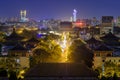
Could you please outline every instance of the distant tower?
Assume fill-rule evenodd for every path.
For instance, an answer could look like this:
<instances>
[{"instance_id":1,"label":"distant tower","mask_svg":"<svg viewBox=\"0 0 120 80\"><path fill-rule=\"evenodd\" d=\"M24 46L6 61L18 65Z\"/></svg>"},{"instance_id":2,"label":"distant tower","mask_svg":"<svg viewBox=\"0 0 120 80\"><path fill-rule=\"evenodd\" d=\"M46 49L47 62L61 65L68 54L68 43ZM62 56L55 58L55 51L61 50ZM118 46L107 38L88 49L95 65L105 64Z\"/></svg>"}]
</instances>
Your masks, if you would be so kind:
<instances>
[{"instance_id":1,"label":"distant tower","mask_svg":"<svg viewBox=\"0 0 120 80\"><path fill-rule=\"evenodd\" d=\"M70 21L72 22L73 21L73 17L70 17Z\"/></svg>"},{"instance_id":2,"label":"distant tower","mask_svg":"<svg viewBox=\"0 0 120 80\"><path fill-rule=\"evenodd\" d=\"M23 21L26 21L26 14L27 14L26 10L22 10L20 11L21 21L25 22Z\"/></svg>"},{"instance_id":3,"label":"distant tower","mask_svg":"<svg viewBox=\"0 0 120 80\"><path fill-rule=\"evenodd\" d=\"M77 18L77 10L75 8L73 11L73 21L76 22Z\"/></svg>"}]
</instances>

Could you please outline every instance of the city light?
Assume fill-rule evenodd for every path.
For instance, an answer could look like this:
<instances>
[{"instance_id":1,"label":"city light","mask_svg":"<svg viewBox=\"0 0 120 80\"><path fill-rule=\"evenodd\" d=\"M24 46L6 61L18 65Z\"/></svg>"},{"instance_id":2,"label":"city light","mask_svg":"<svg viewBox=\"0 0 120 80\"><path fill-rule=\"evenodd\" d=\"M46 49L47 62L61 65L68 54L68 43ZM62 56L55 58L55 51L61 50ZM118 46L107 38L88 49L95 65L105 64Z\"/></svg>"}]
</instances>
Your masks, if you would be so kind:
<instances>
[{"instance_id":1,"label":"city light","mask_svg":"<svg viewBox=\"0 0 120 80\"><path fill-rule=\"evenodd\" d=\"M63 31L62 38L63 38L62 41L59 41L59 45L61 46L62 52L62 62L67 62L68 60L68 49L71 43L68 37L69 36L68 33L64 32Z\"/></svg>"},{"instance_id":2,"label":"city light","mask_svg":"<svg viewBox=\"0 0 120 80\"><path fill-rule=\"evenodd\" d=\"M87 0L89 1L83 0L70 0L72 1L64 0L35 0L37 1L32 0L28 2L30 0L25 0L24 2L20 2L23 0L14 1L6 0L1 0L1 4L0 9L1 10L0 17L0 80L4 80L1 78L17 78L16 80L31 80L27 78L30 78L34 80L38 80L46 77L51 79L55 77L61 80L63 79L66 80L64 77L71 79L71 77L76 78L85 76L86 80L90 78L98 78L94 80L103 80L101 77L112 80L117 80L116 77L120 78L120 13L120 9L119 11L120 5L120 0L106 1L108 0ZM106 6L102 6L104 1L105 5ZM8 79L10 80L14 80L16 79ZM46 64L48 65L47 68ZM42 69L42 71L39 70ZM72 68L71 66L72 63ZM43 79L46 80L48 79Z\"/></svg>"}]
</instances>

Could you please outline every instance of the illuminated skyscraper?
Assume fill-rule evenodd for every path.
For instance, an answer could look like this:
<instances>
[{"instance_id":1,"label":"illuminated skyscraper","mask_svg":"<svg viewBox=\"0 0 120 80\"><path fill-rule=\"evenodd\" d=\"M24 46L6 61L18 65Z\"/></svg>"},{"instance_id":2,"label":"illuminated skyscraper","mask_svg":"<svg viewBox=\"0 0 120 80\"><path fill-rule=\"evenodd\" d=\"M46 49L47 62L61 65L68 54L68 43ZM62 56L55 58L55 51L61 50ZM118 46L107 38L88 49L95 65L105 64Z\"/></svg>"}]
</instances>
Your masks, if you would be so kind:
<instances>
[{"instance_id":1,"label":"illuminated skyscraper","mask_svg":"<svg viewBox=\"0 0 120 80\"><path fill-rule=\"evenodd\" d=\"M21 19L20 17L21 21L21 22L25 22L29 20L26 18L26 14L27 14L26 10L21 10L20 13Z\"/></svg>"},{"instance_id":2,"label":"illuminated skyscraper","mask_svg":"<svg viewBox=\"0 0 120 80\"><path fill-rule=\"evenodd\" d=\"M73 11L73 21L76 22L77 18L77 10L75 8Z\"/></svg>"}]
</instances>

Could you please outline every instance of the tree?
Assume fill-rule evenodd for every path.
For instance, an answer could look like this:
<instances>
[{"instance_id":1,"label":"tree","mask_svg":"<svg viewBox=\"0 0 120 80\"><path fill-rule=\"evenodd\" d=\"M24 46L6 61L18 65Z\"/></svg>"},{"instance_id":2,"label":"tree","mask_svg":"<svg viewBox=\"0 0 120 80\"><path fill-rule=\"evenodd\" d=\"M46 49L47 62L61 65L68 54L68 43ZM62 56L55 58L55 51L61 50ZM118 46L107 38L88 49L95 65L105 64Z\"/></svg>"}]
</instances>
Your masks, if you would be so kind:
<instances>
[{"instance_id":1,"label":"tree","mask_svg":"<svg viewBox=\"0 0 120 80\"><path fill-rule=\"evenodd\" d=\"M95 71L98 76L100 75L100 70L98 69L93 70Z\"/></svg>"},{"instance_id":2,"label":"tree","mask_svg":"<svg viewBox=\"0 0 120 80\"><path fill-rule=\"evenodd\" d=\"M35 48L33 52L34 54L34 59L37 64L39 63L46 62L47 62L50 55L49 51L48 53L44 48L36 48L36 50Z\"/></svg>"},{"instance_id":3,"label":"tree","mask_svg":"<svg viewBox=\"0 0 120 80\"><path fill-rule=\"evenodd\" d=\"M109 80L104 76L102 76L100 80Z\"/></svg>"},{"instance_id":4,"label":"tree","mask_svg":"<svg viewBox=\"0 0 120 80\"><path fill-rule=\"evenodd\" d=\"M12 57L6 57L8 58L4 57L6 58L2 57L2 59L0 59L0 67L6 69L10 70L15 69L20 67L20 64L16 62L16 58Z\"/></svg>"},{"instance_id":5,"label":"tree","mask_svg":"<svg viewBox=\"0 0 120 80\"><path fill-rule=\"evenodd\" d=\"M6 34L5 33L0 31L0 42L4 42L5 41L4 37L6 37Z\"/></svg>"},{"instance_id":6,"label":"tree","mask_svg":"<svg viewBox=\"0 0 120 80\"><path fill-rule=\"evenodd\" d=\"M36 31L32 30L30 30L24 29L21 34L22 36L26 38L30 38L34 36L35 37L37 33Z\"/></svg>"},{"instance_id":7,"label":"tree","mask_svg":"<svg viewBox=\"0 0 120 80\"><path fill-rule=\"evenodd\" d=\"M0 56L2 53L2 44L0 44Z\"/></svg>"},{"instance_id":8,"label":"tree","mask_svg":"<svg viewBox=\"0 0 120 80\"><path fill-rule=\"evenodd\" d=\"M114 67L118 66L114 63L109 61L105 61L105 65L106 69L108 66L108 68L110 67Z\"/></svg>"},{"instance_id":9,"label":"tree","mask_svg":"<svg viewBox=\"0 0 120 80\"><path fill-rule=\"evenodd\" d=\"M7 77L7 72L4 68L0 68L0 77Z\"/></svg>"},{"instance_id":10,"label":"tree","mask_svg":"<svg viewBox=\"0 0 120 80\"><path fill-rule=\"evenodd\" d=\"M77 63L75 62L79 63L84 62L88 67L92 68L93 62L93 52L87 48L82 40L78 39L79 40L75 40L72 44L69 49L69 54L68 59L69 57L69 61L73 62Z\"/></svg>"},{"instance_id":11,"label":"tree","mask_svg":"<svg viewBox=\"0 0 120 80\"><path fill-rule=\"evenodd\" d=\"M56 43L54 40L50 41L52 40L48 41L45 41L47 42L41 41L35 49L34 47L33 54L34 54L33 59L32 61L34 61L31 63L35 64L49 62L58 62L60 60L62 51L60 46L57 44Z\"/></svg>"},{"instance_id":12,"label":"tree","mask_svg":"<svg viewBox=\"0 0 120 80\"><path fill-rule=\"evenodd\" d=\"M17 76L15 71L10 71L9 73L10 75L9 80L17 80Z\"/></svg>"},{"instance_id":13,"label":"tree","mask_svg":"<svg viewBox=\"0 0 120 80\"><path fill-rule=\"evenodd\" d=\"M118 77L116 73L114 73L113 78L113 80L118 80Z\"/></svg>"},{"instance_id":14,"label":"tree","mask_svg":"<svg viewBox=\"0 0 120 80\"><path fill-rule=\"evenodd\" d=\"M105 65L105 70L106 76L110 77L114 75L112 73L113 71L116 72L115 74L117 74L118 71L119 73L119 69L118 65L111 61L105 61L104 67Z\"/></svg>"},{"instance_id":15,"label":"tree","mask_svg":"<svg viewBox=\"0 0 120 80\"><path fill-rule=\"evenodd\" d=\"M6 62L4 58L1 58L0 61L0 68L6 68L6 63L4 62Z\"/></svg>"},{"instance_id":16,"label":"tree","mask_svg":"<svg viewBox=\"0 0 120 80\"><path fill-rule=\"evenodd\" d=\"M61 38L61 36L50 33L48 33L50 34L46 36L44 40L56 40Z\"/></svg>"}]
</instances>

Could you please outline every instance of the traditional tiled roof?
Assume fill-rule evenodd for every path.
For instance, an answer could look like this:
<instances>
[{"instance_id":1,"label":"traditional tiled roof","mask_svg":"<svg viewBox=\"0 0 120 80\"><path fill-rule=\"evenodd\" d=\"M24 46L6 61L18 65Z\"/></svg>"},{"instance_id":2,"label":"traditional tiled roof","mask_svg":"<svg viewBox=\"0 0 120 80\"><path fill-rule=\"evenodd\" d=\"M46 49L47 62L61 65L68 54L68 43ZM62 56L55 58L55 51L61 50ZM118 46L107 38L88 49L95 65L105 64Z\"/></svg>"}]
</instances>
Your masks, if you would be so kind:
<instances>
[{"instance_id":1,"label":"traditional tiled roof","mask_svg":"<svg viewBox=\"0 0 120 80\"><path fill-rule=\"evenodd\" d=\"M35 38L33 37L28 40L25 42L38 42L40 41Z\"/></svg>"},{"instance_id":2,"label":"traditional tiled roof","mask_svg":"<svg viewBox=\"0 0 120 80\"><path fill-rule=\"evenodd\" d=\"M107 45L101 44L100 46L95 49L95 51L113 51L113 50L106 46Z\"/></svg>"},{"instance_id":3,"label":"traditional tiled roof","mask_svg":"<svg viewBox=\"0 0 120 80\"><path fill-rule=\"evenodd\" d=\"M9 42L10 41L6 41L2 43L7 46L15 46L18 42L17 41L13 41Z\"/></svg>"},{"instance_id":4,"label":"traditional tiled roof","mask_svg":"<svg viewBox=\"0 0 120 80\"><path fill-rule=\"evenodd\" d=\"M8 36L4 38L7 40L20 40L24 38L24 37L21 36L16 33L15 28L13 28L13 32Z\"/></svg>"},{"instance_id":5,"label":"traditional tiled roof","mask_svg":"<svg viewBox=\"0 0 120 80\"><path fill-rule=\"evenodd\" d=\"M97 74L90 69L85 65L81 63L41 63L37 65L32 68L27 72L25 77L97 77Z\"/></svg>"},{"instance_id":6,"label":"traditional tiled roof","mask_svg":"<svg viewBox=\"0 0 120 80\"><path fill-rule=\"evenodd\" d=\"M86 41L89 45L90 44L100 43L102 41L97 40L93 37L90 38L90 39Z\"/></svg>"},{"instance_id":7,"label":"traditional tiled roof","mask_svg":"<svg viewBox=\"0 0 120 80\"><path fill-rule=\"evenodd\" d=\"M108 41L104 43L109 46L120 46L120 42L116 41L110 41L112 42Z\"/></svg>"},{"instance_id":8,"label":"traditional tiled roof","mask_svg":"<svg viewBox=\"0 0 120 80\"><path fill-rule=\"evenodd\" d=\"M24 47L23 47L19 42L16 46L11 49L10 48L10 52L12 50L28 50Z\"/></svg>"},{"instance_id":9,"label":"traditional tiled roof","mask_svg":"<svg viewBox=\"0 0 120 80\"><path fill-rule=\"evenodd\" d=\"M115 36L115 35L110 32L109 33L102 37L99 38L102 39L104 41L118 41L119 39L119 38Z\"/></svg>"}]
</instances>

